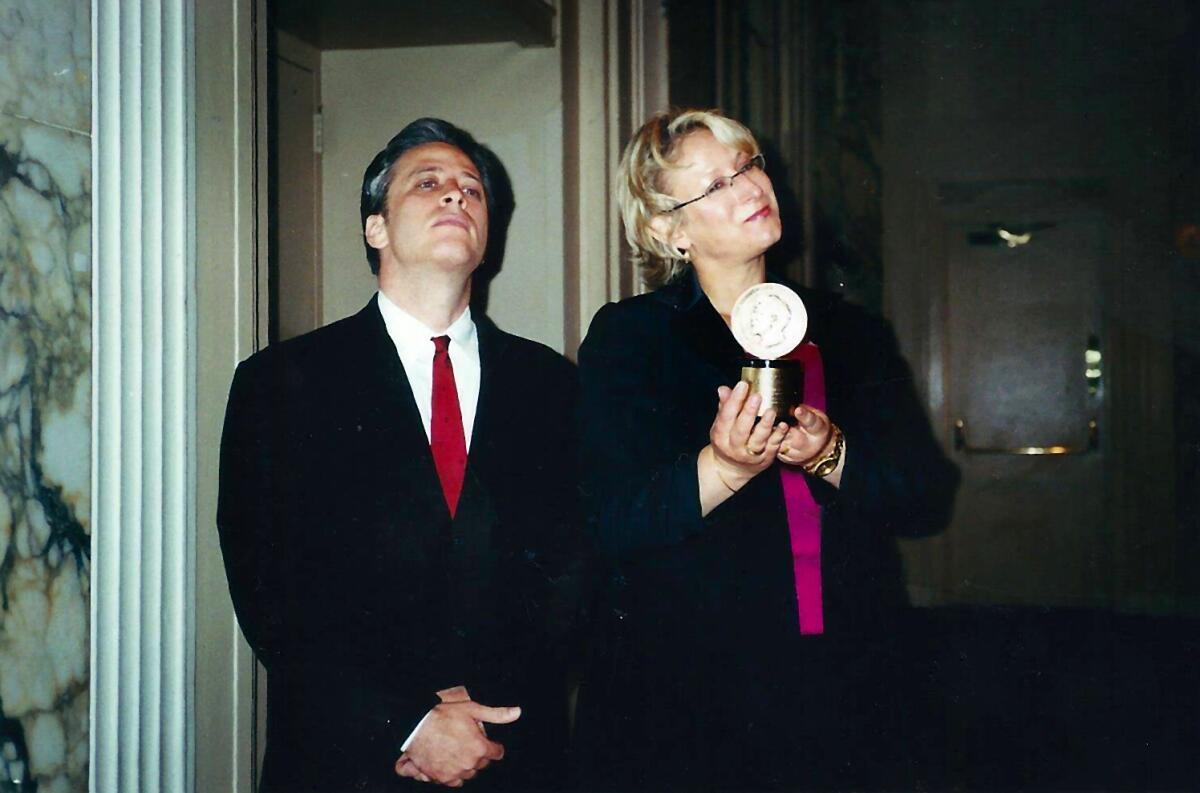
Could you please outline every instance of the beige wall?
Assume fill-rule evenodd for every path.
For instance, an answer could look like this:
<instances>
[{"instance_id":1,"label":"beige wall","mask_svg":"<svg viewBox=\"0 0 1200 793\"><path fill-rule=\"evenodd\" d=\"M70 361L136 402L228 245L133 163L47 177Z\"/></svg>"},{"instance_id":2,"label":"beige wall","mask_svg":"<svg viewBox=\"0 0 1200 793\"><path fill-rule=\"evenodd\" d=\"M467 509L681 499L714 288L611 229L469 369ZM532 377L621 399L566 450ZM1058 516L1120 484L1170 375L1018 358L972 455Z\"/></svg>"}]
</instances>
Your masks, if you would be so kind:
<instances>
[{"instance_id":1,"label":"beige wall","mask_svg":"<svg viewBox=\"0 0 1200 793\"><path fill-rule=\"evenodd\" d=\"M512 43L398 49L329 51L322 53L322 90L324 114L323 208L324 226L324 322L330 322L358 310L376 289L362 250L358 200L362 171L376 152L406 123L420 116L438 116L467 129L498 154L511 176L517 206L510 230L503 268L490 287L489 314L502 328L563 350L563 225L561 56L558 48L522 48Z\"/></svg>"}]
</instances>

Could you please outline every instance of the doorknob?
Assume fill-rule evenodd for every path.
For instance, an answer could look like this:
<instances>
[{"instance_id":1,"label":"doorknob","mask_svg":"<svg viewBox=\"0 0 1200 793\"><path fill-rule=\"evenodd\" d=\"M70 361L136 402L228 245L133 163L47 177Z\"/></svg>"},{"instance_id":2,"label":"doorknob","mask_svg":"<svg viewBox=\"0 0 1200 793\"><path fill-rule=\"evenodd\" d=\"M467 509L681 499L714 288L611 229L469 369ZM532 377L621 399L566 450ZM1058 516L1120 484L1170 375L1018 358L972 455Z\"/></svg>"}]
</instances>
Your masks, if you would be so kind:
<instances>
[{"instance_id":1,"label":"doorknob","mask_svg":"<svg viewBox=\"0 0 1200 793\"><path fill-rule=\"evenodd\" d=\"M1078 455L1096 451L1099 445L1097 420L1093 419L1088 421L1088 438L1086 446L1074 447L1058 444L1010 447L988 447L970 446L966 434L966 421L960 417L954 423L954 450L970 454L988 454L1033 456L1052 455Z\"/></svg>"}]
</instances>

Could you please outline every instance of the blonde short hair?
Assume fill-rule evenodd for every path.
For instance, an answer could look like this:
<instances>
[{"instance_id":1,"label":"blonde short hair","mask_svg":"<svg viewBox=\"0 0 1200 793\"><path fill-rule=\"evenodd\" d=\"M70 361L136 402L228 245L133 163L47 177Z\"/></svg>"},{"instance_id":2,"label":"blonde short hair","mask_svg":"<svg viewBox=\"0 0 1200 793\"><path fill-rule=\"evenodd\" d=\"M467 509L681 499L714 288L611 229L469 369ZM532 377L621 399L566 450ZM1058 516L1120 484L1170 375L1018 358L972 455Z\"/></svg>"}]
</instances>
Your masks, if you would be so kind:
<instances>
[{"instance_id":1,"label":"blonde short hair","mask_svg":"<svg viewBox=\"0 0 1200 793\"><path fill-rule=\"evenodd\" d=\"M759 154L759 146L749 129L715 110L681 109L655 115L638 130L626 146L619 165L617 184L617 200L634 263L638 266L647 287L656 288L675 279L689 268L688 258L653 232L652 220L678 205L679 200L663 192L662 178L665 172L677 167L674 161L682 141L697 130L707 130L722 144L750 155ZM667 215L670 233L674 231L683 218L680 214Z\"/></svg>"}]
</instances>

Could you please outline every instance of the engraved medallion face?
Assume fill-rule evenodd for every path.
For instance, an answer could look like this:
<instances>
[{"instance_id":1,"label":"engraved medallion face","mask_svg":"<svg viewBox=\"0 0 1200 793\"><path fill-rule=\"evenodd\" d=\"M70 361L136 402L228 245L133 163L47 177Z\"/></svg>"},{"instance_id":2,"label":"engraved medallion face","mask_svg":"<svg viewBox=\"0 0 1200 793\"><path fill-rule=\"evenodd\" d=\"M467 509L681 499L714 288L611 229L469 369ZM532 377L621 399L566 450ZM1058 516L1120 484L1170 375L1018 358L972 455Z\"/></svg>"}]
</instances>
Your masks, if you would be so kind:
<instances>
[{"instance_id":1,"label":"engraved medallion face","mask_svg":"<svg viewBox=\"0 0 1200 793\"><path fill-rule=\"evenodd\" d=\"M800 297L788 287L774 283L765 283L750 287L736 300L731 313L731 328L735 338L747 352L756 357L769 360L778 358L792 351L803 339L807 329L807 312Z\"/></svg>"}]
</instances>

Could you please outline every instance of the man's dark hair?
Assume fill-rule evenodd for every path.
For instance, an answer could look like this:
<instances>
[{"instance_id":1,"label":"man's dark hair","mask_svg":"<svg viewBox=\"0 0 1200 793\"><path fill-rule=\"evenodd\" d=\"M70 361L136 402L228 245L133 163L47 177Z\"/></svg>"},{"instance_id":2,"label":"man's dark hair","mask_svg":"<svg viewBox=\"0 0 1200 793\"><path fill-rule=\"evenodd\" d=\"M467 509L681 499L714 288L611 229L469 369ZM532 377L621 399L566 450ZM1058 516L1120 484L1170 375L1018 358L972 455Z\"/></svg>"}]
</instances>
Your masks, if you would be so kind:
<instances>
[{"instance_id":1,"label":"man's dark hair","mask_svg":"<svg viewBox=\"0 0 1200 793\"><path fill-rule=\"evenodd\" d=\"M498 207L499 187L496 180L502 169L494 153L478 142L467 132L444 120L426 117L411 122L390 140L383 150L376 154L364 173L360 197L360 209L366 254L372 273L377 275L380 267L379 251L369 245L365 237L365 227L368 216L375 214L386 215L387 194L393 177L393 165L407 151L418 146L431 143L444 143L458 148L469 158L478 171L483 187L490 225L496 215L503 214L503 207Z\"/></svg>"}]
</instances>

